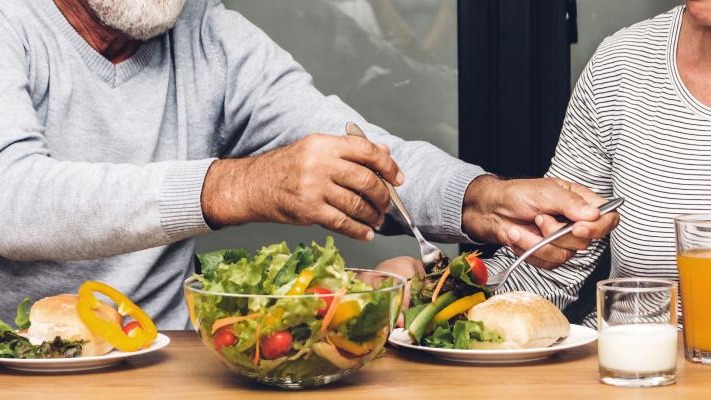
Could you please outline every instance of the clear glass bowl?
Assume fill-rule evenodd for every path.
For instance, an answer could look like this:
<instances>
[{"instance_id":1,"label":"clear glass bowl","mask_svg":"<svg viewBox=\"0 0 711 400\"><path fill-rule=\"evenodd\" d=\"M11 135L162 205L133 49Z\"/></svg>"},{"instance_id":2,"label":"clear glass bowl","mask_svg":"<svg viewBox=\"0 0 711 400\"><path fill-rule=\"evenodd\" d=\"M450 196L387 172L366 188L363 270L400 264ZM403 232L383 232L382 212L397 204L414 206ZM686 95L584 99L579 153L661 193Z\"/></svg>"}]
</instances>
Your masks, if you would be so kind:
<instances>
[{"instance_id":1,"label":"clear glass bowl","mask_svg":"<svg viewBox=\"0 0 711 400\"><path fill-rule=\"evenodd\" d=\"M381 354L401 307L405 280L400 276L383 272L348 268L359 279L370 284L374 290L356 293L310 294L294 296L261 295L208 292L202 289L202 284L194 276L184 282L185 297L191 320L204 345L228 367L237 374L260 383L285 388L315 387L333 382L358 370ZM286 353L276 351L284 347L284 336L291 337L292 344ZM289 332L276 339L275 332ZM324 319L330 321L326 328L322 328ZM230 333L220 332L226 328ZM259 343L259 353L255 343Z\"/></svg>"}]
</instances>

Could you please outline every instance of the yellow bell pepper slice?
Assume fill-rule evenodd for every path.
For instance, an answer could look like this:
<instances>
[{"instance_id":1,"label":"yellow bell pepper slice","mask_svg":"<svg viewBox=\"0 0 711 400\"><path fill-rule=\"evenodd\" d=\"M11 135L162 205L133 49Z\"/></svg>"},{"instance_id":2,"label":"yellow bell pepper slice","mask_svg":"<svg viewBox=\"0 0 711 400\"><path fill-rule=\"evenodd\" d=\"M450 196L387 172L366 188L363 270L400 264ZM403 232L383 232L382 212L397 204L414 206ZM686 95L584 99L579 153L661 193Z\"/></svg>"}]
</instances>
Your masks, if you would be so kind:
<instances>
[{"instance_id":1,"label":"yellow bell pepper slice","mask_svg":"<svg viewBox=\"0 0 711 400\"><path fill-rule=\"evenodd\" d=\"M365 342L360 343L352 341L342 336L335 334L330 334L327 338L332 344L338 348L347 352L355 356L362 356L372 351L383 340L379 337L373 340Z\"/></svg>"},{"instance_id":2,"label":"yellow bell pepper slice","mask_svg":"<svg viewBox=\"0 0 711 400\"><path fill-rule=\"evenodd\" d=\"M343 297L347 291L345 287L340 287L332 299L331 303L326 313L323 318L322 323L320 330L323 334L329 327L334 316L340 304Z\"/></svg>"},{"instance_id":3,"label":"yellow bell pepper slice","mask_svg":"<svg viewBox=\"0 0 711 400\"><path fill-rule=\"evenodd\" d=\"M461 298L448 305L434 316L431 324L436 324L443 321L446 321L461 313L465 312L480 303L486 300L485 296L483 292L477 292L475 294Z\"/></svg>"},{"instance_id":4,"label":"yellow bell pepper slice","mask_svg":"<svg viewBox=\"0 0 711 400\"><path fill-rule=\"evenodd\" d=\"M79 300L77 304L77 309L80 319L91 332L101 337L120 351L130 352L149 347L157 337L157 329L154 323L146 313L119 291L110 286L100 282L92 281L87 281L80 288L78 292ZM141 328L134 329L135 333L129 336L124 333L121 327L110 321L104 319L95 314L93 310L99 307L100 301L94 296L94 292L102 293L113 301L117 306L119 314L123 316L129 315L140 324Z\"/></svg>"},{"instance_id":5,"label":"yellow bell pepper slice","mask_svg":"<svg viewBox=\"0 0 711 400\"><path fill-rule=\"evenodd\" d=\"M265 329L269 332L281 323L284 315L285 311L282 307L278 307L264 317L262 325L263 325Z\"/></svg>"},{"instance_id":6,"label":"yellow bell pepper slice","mask_svg":"<svg viewBox=\"0 0 711 400\"><path fill-rule=\"evenodd\" d=\"M336 327L341 325L345 323L358 316L361 312L360 303L356 300L349 300L340 303L337 308L333 317L330 322L330 327Z\"/></svg>"},{"instance_id":7,"label":"yellow bell pepper slice","mask_svg":"<svg viewBox=\"0 0 711 400\"><path fill-rule=\"evenodd\" d=\"M303 295L314 277L314 271L310 269L304 269L298 276L296 280L290 289L287 293L287 295Z\"/></svg>"}]
</instances>

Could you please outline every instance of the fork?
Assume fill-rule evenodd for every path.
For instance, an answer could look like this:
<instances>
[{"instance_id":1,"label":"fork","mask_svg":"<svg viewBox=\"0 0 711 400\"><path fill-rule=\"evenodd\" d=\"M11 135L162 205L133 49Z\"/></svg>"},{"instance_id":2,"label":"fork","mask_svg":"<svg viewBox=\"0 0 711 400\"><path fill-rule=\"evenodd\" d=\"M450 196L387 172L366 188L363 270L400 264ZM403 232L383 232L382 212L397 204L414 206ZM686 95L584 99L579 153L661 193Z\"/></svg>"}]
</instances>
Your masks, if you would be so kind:
<instances>
[{"instance_id":1,"label":"fork","mask_svg":"<svg viewBox=\"0 0 711 400\"><path fill-rule=\"evenodd\" d=\"M542 247L559 238L571 232L573 227L574 222L570 221L568 223L548 236L547 236L517 258L513 264L503 271L489 277L486 284L486 287L493 292L497 290L502 286L513 270L517 267L533 253ZM601 216L614 210L624 203L624 198L615 198L605 203L598 207L600 211Z\"/></svg>"},{"instance_id":2,"label":"fork","mask_svg":"<svg viewBox=\"0 0 711 400\"><path fill-rule=\"evenodd\" d=\"M447 255L437 247L426 240L416 226L401 200L398 194L392 185L378 174L378 175L386 187L390 195L390 201L399 214L407 223L412 233L417 240L419 245L422 261L425 272L430 272L437 266L449 264L449 259ZM346 134L356 136L368 139L362 130L355 123L349 122L346 125Z\"/></svg>"}]
</instances>

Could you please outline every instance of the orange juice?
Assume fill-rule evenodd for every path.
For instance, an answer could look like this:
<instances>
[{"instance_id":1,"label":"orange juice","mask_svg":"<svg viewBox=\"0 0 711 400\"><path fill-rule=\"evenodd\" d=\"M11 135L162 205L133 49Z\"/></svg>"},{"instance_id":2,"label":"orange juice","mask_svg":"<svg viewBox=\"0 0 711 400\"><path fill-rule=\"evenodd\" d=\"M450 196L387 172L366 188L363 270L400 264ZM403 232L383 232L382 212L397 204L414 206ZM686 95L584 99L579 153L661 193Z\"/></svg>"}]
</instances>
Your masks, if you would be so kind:
<instances>
[{"instance_id":1,"label":"orange juice","mask_svg":"<svg viewBox=\"0 0 711 400\"><path fill-rule=\"evenodd\" d=\"M696 249L686 251L682 254L677 256L677 265L680 278L680 283L684 329L683 328L685 345L687 349L691 348L706 352L711 351L711 249Z\"/></svg>"}]
</instances>

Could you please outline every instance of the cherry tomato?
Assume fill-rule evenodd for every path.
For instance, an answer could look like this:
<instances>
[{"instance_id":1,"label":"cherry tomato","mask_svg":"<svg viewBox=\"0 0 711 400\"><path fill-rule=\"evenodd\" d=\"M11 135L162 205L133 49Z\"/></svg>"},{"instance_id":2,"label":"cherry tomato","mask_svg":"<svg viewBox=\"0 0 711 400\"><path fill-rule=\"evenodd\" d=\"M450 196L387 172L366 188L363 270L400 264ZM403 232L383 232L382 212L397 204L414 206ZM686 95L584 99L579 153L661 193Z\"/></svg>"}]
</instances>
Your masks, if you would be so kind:
<instances>
[{"instance_id":1,"label":"cherry tomato","mask_svg":"<svg viewBox=\"0 0 711 400\"><path fill-rule=\"evenodd\" d=\"M284 330L275 332L265 337L261 341L261 353L263 358L268 359L275 359L288 353L293 342L293 335L289 332Z\"/></svg>"},{"instance_id":2,"label":"cherry tomato","mask_svg":"<svg viewBox=\"0 0 711 400\"><path fill-rule=\"evenodd\" d=\"M128 336L132 338L135 333L134 331L137 329L142 329L142 327L138 321L131 321L122 327L123 332Z\"/></svg>"},{"instance_id":3,"label":"cherry tomato","mask_svg":"<svg viewBox=\"0 0 711 400\"><path fill-rule=\"evenodd\" d=\"M327 296L332 294L333 292L327 288L319 287L313 287L306 289L305 293L311 293L321 295L327 295L325 296L320 296L320 300L325 301L325 306L318 309L317 311L317 315L323 317L326 313L333 299L333 296Z\"/></svg>"},{"instance_id":4,"label":"cherry tomato","mask_svg":"<svg viewBox=\"0 0 711 400\"><path fill-rule=\"evenodd\" d=\"M485 285L488 280L488 271L486 266L482 260L474 254L471 254L466 257L467 261L471 267L470 273L475 282L481 285Z\"/></svg>"},{"instance_id":5,"label":"cherry tomato","mask_svg":"<svg viewBox=\"0 0 711 400\"><path fill-rule=\"evenodd\" d=\"M237 341L237 337L232 331L230 327L223 327L218 330L213 336L213 340L214 346L216 351L220 352L223 347L228 347L234 345Z\"/></svg>"}]
</instances>

